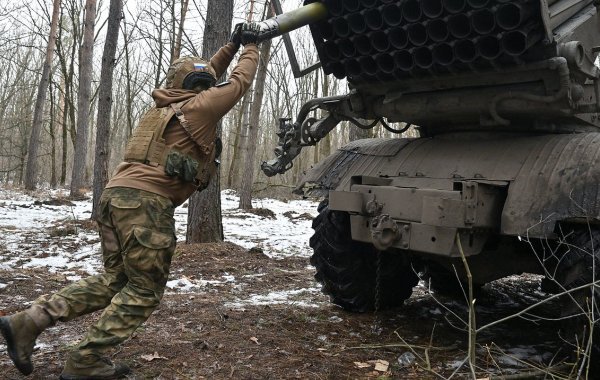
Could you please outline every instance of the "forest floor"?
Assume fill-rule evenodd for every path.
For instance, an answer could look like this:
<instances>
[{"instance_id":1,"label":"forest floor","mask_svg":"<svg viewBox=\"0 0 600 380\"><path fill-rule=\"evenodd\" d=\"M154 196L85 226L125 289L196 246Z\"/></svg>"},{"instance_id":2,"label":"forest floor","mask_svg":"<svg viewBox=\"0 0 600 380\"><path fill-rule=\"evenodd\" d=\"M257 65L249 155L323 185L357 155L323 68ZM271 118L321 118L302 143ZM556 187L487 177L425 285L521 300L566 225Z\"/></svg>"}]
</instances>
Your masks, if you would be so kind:
<instances>
[{"instance_id":1,"label":"forest floor","mask_svg":"<svg viewBox=\"0 0 600 380\"><path fill-rule=\"evenodd\" d=\"M296 246L297 254L278 252L279 247L254 233L245 238L241 235L243 228L229 232L236 240L217 244L179 245L173 262L170 281L162 303L146 323L113 354L113 359L126 362L135 370L130 379L416 379L469 378L469 367L464 364L469 338L462 321L468 320L465 300L433 296L421 282L402 309L371 314L352 314L332 305L314 280L305 244ZM38 229L27 237L23 233L31 224L18 222L14 212L34 211L48 214L69 206L68 213L77 214L77 207L86 208L85 203L66 206L35 203L36 195L19 196L0 192L0 214L0 315L13 313L40 295L50 293L98 269L97 246L93 224L75 217L77 240L69 241L64 219L38 220ZM557 364L563 359L558 323L552 320L559 307L550 302L535 310L538 317L517 318L489 328L477 336L477 377L484 380L510 374L522 376L526 373ZM487 284L477 302L477 325L481 326L517 312L543 299L538 276L522 275ZM69 350L99 315L95 313L70 322L58 324L41 334L34 356L34 379L58 378ZM310 221L301 208L314 205L289 202L281 204L265 201L263 205L272 205L273 213L243 214L225 205L225 223L252 220L255 225L262 221L284 229L290 221L301 231L310 228ZM0 378L24 379L13 367L0 340ZM566 378L554 371L556 378Z\"/></svg>"}]
</instances>

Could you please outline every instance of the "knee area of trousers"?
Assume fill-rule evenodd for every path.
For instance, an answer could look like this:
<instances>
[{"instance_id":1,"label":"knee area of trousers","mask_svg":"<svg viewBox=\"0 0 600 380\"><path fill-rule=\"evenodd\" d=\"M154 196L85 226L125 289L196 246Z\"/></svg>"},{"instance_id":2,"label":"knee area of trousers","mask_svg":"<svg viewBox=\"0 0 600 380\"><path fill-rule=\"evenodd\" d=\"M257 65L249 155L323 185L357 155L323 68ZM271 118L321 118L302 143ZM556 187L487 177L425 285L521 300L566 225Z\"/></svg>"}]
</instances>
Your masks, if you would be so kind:
<instances>
[{"instance_id":1,"label":"knee area of trousers","mask_svg":"<svg viewBox=\"0 0 600 380\"><path fill-rule=\"evenodd\" d=\"M128 299L132 301L142 303L148 306L157 306L160 302L162 298L164 291L164 287L154 286L150 287L146 286L141 286L134 284L130 282L121 292L123 298Z\"/></svg>"}]
</instances>

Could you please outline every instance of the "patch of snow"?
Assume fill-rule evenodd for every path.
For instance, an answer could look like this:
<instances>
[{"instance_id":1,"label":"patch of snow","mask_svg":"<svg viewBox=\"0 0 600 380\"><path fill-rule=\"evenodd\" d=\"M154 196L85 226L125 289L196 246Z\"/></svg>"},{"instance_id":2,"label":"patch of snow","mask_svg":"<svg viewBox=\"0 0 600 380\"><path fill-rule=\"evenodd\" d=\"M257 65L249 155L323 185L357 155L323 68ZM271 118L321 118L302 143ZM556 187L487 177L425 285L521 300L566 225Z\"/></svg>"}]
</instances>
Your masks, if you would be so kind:
<instances>
[{"instance_id":1,"label":"patch of snow","mask_svg":"<svg viewBox=\"0 0 600 380\"><path fill-rule=\"evenodd\" d=\"M329 322L335 323L339 323L343 321L343 319L336 315L333 316L329 318Z\"/></svg>"},{"instance_id":2,"label":"patch of snow","mask_svg":"<svg viewBox=\"0 0 600 380\"><path fill-rule=\"evenodd\" d=\"M45 350L54 349L54 346L53 346L49 344L37 342L35 346L35 348L41 350Z\"/></svg>"},{"instance_id":3,"label":"patch of snow","mask_svg":"<svg viewBox=\"0 0 600 380\"><path fill-rule=\"evenodd\" d=\"M244 278L254 278L263 277L267 274L263 273L257 273L255 274L249 274L241 276Z\"/></svg>"},{"instance_id":4,"label":"patch of snow","mask_svg":"<svg viewBox=\"0 0 600 380\"><path fill-rule=\"evenodd\" d=\"M59 222L88 220L91 214L92 204L91 193L88 200L80 201L71 201L72 205L54 206L34 203L38 199L67 198L67 190L41 190L33 196L13 190L0 187L0 234L7 237L0 243L0 269L7 270L14 268L46 268L51 272L63 272L67 270L75 270L92 275L101 271L102 265L99 238L96 233L76 227L76 233L63 236L55 236L51 233ZM311 201L297 200L286 202L270 199L256 199L253 203L255 208L263 208L271 210L276 215L274 219L260 216L238 209L239 198L232 190L224 190L221 196L222 202L224 231L226 240L247 248L260 248L267 257L277 259L293 256L308 257L311 253L308 241L313 232L310 218L298 217L304 214L315 217L317 203ZM185 239L187 220L187 208L177 207L175 214L177 235L180 241ZM225 282L235 282L235 278L231 277L223 277ZM193 283L197 287L205 286L200 283ZM69 279L77 279L82 278L78 275Z\"/></svg>"},{"instance_id":5,"label":"patch of snow","mask_svg":"<svg viewBox=\"0 0 600 380\"><path fill-rule=\"evenodd\" d=\"M221 197L223 216L223 224L225 239L248 249L255 247L261 248L264 254L271 258L284 258L288 256L296 256L309 257L312 251L308 245L309 238L313 233L311 226L312 220L303 218L291 219L283 214L291 212L298 215L306 214L316 217L317 202L302 200L294 200L287 202L270 199L257 199L253 201L254 208L270 209L275 215L275 219L260 216L238 209L239 198L232 190L223 190ZM178 240L184 240L187 224L187 208L179 207L175 211Z\"/></svg>"},{"instance_id":6,"label":"patch of snow","mask_svg":"<svg viewBox=\"0 0 600 380\"><path fill-rule=\"evenodd\" d=\"M463 359L464 360L459 360L449 361L446 363L446 367L452 369L456 369L464 365L465 365L466 361Z\"/></svg>"},{"instance_id":7,"label":"patch of snow","mask_svg":"<svg viewBox=\"0 0 600 380\"><path fill-rule=\"evenodd\" d=\"M166 285L168 289L170 289L178 293L197 293L205 289L208 285L216 286L220 286L224 285L226 281L211 280L193 279L184 276L180 278L168 281Z\"/></svg>"},{"instance_id":8,"label":"patch of snow","mask_svg":"<svg viewBox=\"0 0 600 380\"><path fill-rule=\"evenodd\" d=\"M227 307L237 309L251 305L255 306L272 305L286 305L304 307L318 307L317 304L308 302L305 300L312 298L304 296L307 293L320 293L320 287L312 287L314 288L309 288L280 291L274 291L267 294L255 294L250 296L250 298L244 300L240 300L236 302L229 302L224 305ZM302 300L297 299L302 294Z\"/></svg>"},{"instance_id":9,"label":"patch of snow","mask_svg":"<svg viewBox=\"0 0 600 380\"><path fill-rule=\"evenodd\" d=\"M193 282L187 278L182 278L180 279L172 280L168 281L166 285L168 289L172 289L185 293L198 289L203 285Z\"/></svg>"},{"instance_id":10,"label":"patch of snow","mask_svg":"<svg viewBox=\"0 0 600 380\"><path fill-rule=\"evenodd\" d=\"M221 276L223 278L225 282L229 283L233 283L237 280L235 280L235 276L227 274L225 274Z\"/></svg>"},{"instance_id":11,"label":"patch of snow","mask_svg":"<svg viewBox=\"0 0 600 380\"><path fill-rule=\"evenodd\" d=\"M523 366L522 362L521 364L515 357L504 355L497 358L496 357L497 362L509 367L519 367Z\"/></svg>"}]
</instances>

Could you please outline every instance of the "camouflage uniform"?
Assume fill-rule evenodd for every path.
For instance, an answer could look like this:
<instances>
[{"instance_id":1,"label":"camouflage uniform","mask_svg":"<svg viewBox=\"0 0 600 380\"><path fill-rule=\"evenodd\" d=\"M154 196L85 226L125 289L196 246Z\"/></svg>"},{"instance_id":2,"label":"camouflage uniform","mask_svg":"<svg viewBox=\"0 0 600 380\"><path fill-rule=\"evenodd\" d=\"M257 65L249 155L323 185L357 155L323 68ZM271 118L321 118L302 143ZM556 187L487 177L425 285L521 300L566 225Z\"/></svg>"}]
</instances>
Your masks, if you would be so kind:
<instances>
[{"instance_id":1,"label":"camouflage uniform","mask_svg":"<svg viewBox=\"0 0 600 380\"><path fill-rule=\"evenodd\" d=\"M145 321L159 304L167 281L171 259L175 249L174 208L171 201L159 195L131 188L111 188L105 190L102 195L97 219L102 241L102 254L105 273L85 278L62 289L50 297L41 297L35 301L35 305L43 308L53 321L67 321L81 315L105 308L99 320L90 328L85 337L75 349L81 354L99 353L124 341Z\"/></svg>"},{"instance_id":2,"label":"camouflage uniform","mask_svg":"<svg viewBox=\"0 0 600 380\"><path fill-rule=\"evenodd\" d=\"M131 140L140 141L128 145L125 159L116 169L101 197L97 220L101 237L104 273L86 278L67 286L51 296L39 297L32 306L21 312L0 318L0 332L6 341L9 356L19 371L28 376L33 370L32 355L36 340L43 330L59 321L67 321L100 309L104 310L98 321L90 328L84 338L70 354L60 378L65 380L98 379L113 379L128 374L130 369L121 363L113 363L102 354L127 339L151 314L159 304L164 292L175 247L174 208L182 203L194 192L202 188L216 169L215 158L217 153L216 124L239 100L251 85L258 63L258 49L255 43L247 43L226 85L213 86L215 78L223 75L240 46L233 41L222 47L208 62L197 57L180 59L173 64L169 71L166 88L153 90L155 106L145 114L140 124L148 120L148 131L138 125ZM174 152L184 158L175 163L167 159Z\"/></svg>"}]
</instances>

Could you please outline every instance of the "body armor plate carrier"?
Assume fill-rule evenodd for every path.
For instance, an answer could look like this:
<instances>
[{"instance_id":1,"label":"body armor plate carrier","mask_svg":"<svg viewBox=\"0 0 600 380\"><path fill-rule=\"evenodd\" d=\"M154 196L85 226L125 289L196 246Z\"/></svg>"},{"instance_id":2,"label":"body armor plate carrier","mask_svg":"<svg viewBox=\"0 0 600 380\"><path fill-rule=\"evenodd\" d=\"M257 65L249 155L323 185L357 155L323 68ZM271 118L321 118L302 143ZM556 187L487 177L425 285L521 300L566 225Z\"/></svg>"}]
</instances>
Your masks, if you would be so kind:
<instances>
[{"instance_id":1,"label":"body armor plate carrier","mask_svg":"<svg viewBox=\"0 0 600 380\"><path fill-rule=\"evenodd\" d=\"M186 120L181 109L188 100L172 104L167 107L157 108L153 107L142 116L127 145L123 161L130 162L138 162L153 166L163 166L166 175L179 177L183 182L194 182L200 191L205 188L216 168L215 154L214 143L209 147L200 144L193 138ZM168 148L163 136L165 130L173 116L177 117L190 139L196 143L199 151L205 158L203 162L199 162L191 156Z\"/></svg>"}]
</instances>

